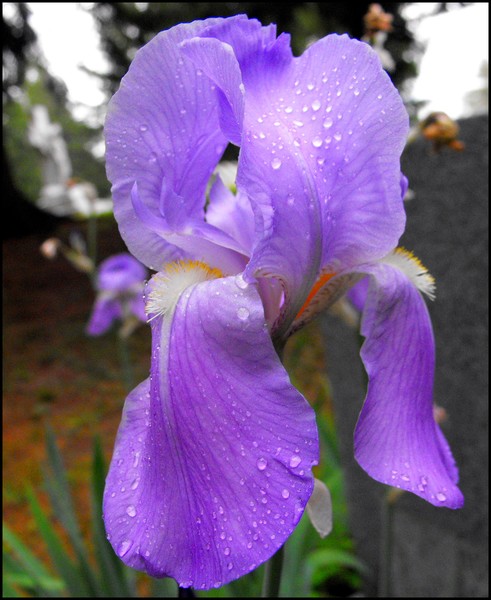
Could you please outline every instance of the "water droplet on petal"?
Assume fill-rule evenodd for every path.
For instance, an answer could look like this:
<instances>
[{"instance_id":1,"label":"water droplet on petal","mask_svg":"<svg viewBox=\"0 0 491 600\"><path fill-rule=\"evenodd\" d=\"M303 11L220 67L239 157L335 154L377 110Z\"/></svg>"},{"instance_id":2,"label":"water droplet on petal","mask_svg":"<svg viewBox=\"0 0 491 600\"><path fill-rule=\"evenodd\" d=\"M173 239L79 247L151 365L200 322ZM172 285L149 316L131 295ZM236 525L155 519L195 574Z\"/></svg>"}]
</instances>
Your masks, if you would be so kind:
<instances>
[{"instance_id":1,"label":"water droplet on petal","mask_svg":"<svg viewBox=\"0 0 491 600\"><path fill-rule=\"evenodd\" d=\"M441 502L443 502L447 500L447 498L445 494L441 492L440 492L436 494L437 499Z\"/></svg>"},{"instance_id":2,"label":"water droplet on petal","mask_svg":"<svg viewBox=\"0 0 491 600\"><path fill-rule=\"evenodd\" d=\"M301 460L302 459L298 456L295 456L295 455L291 457L290 462L290 467L294 468L298 466L300 464Z\"/></svg>"},{"instance_id":3,"label":"water droplet on petal","mask_svg":"<svg viewBox=\"0 0 491 600\"><path fill-rule=\"evenodd\" d=\"M235 282L238 288L243 290L247 288L249 284L243 279L242 274L241 276L240 274L236 276L235 281Z\"/></svg>"},{"instance_id":4,"label":"water droplet on petal","mask_svg":"<svg viewBox=\"0 0 491 600\"><path fill-rule=\"evenodd\" d=\"M288 490L287 489L283 489L282 493L282 497L285 499L289 498L290 494Z\"/></svg>"},{"instance_id":5,"label":"water droplet on petal","mask_svg":"<svg viewBox=\"0 0 491 600\"><path fill-rule=\"evenodd\" d=\"M319 100L315 100L312 104L311 106L314 111L318 111L320 109L321 105L320 101Z\"/></svg>"},{"instance_id":6,"label":"water droplet on petal","mask_svg":"<svg viewBox=\"0 0 491 600\"><path fill-rule=\"evenodd\" d=\"M131 517L135 517L136 515L136 510L135 506L131 505L129 505L126 510L126 513Z\"/></svg>"},{"instance_id":7,"label":"water droplet on petal","mask_svg":"<svg viewBox=\"0 0 491 600\"><path fill-rule=\"evenodd\" d=\"M249 311L246 307L239 307L241 308L237 309L237 314L238 318L242 320L246 320L249 316L250 312Z\"/></svg>"},{"instance_id":8,"label":"water droplet on petal","mask_svg":"<svg viewBox=\"0 0 491 600\"><path fill-rule=\"evenodd\" d=\"M323 127L327 129L331 127L333 125L333 121L332 118L329 117L325 119L323 123Z\"/></svg>"},{"instance_id":9,"label":"water droplet on petal","mask_svg":"<svg viewBox=\"0 0 491 600\"><path fill-rule=\"evenodd\" d=\"M322 138L321 138L317 136L312 141L312 145L317 148L321 147L322 145Z\"/></svg>"},{"instance_id":10,"label":"water droplet on petal","mask_svg":"<svg viewBox=\"0 0 491 600\"><path fill-rule=\"evenodd\" d=\"M280 168L282 164L281 160L277 157L275 157L271 162L271 167L275 170L279 169Z\"/></svg>"},{"instance_id":11,"label":"water droplet on petal","mask_svg":"<svg viewBox=\"0 0 491 600\"><path fill-rule=\"evenodd\" d=\"M262 457L258 459L256 463L258 469L261 471L265 470L267 466L267 460L264 458Z\"/></svg>"},{"instance_id":12,"label":"water droplet on petal","mask_svg":"<svg viewBox=\"0 0 491 600\"><path fill-rule=\"evenodd\" d=\"M140 131L142 132L146 132L148 130L148 126L146 124L142 124L141 126L140 124Z\"/></svg>"},{"instance_id":13,"label":"water droplet on petal","mask_svg":"<svg viewBox=\"0 0 491 600\"><path fill-rule=\"evenodd\" d=\"M132 544L129 540L124 540L120 545L118 548L118 554L121 558L122 557L128 552Z\"/></svg>"}]
</instances>

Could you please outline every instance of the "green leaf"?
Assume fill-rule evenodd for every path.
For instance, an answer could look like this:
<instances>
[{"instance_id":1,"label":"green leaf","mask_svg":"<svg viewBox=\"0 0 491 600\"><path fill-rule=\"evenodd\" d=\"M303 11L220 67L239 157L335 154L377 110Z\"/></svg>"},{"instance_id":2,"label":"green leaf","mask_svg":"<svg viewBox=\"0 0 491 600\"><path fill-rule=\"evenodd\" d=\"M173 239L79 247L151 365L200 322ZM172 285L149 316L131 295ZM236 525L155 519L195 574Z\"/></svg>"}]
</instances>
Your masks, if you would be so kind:
<instances>
[{"instance_id":1,"label":"green leaf","mask_svg":"<svg viewBox=\"0 0 491 600\"><path fill-rule=\"evenodd\" d=\"M19 569L17 573L24 571L29 580L30 585L37 593L36 595L44 597L49 596L49 591L43 587L43 583L50 580L51 576L42 563L27 547L13 531L3 522L3 544L12 551L19 561Z\"/></svg>"},{"instance_id":2,"label":"green leaf","mask_svg":"<svg viewBox=\"0 0 491 600\"><path fill-rule=\"evenodd\" d=\"M343 550L330 548L321 548L310 553L306 560L307 571L311 574L313 584L315 585L324 581L344 567L351 569L361 574L366 573L366 566L352 554Z\"/></svg>"}]
</instances>

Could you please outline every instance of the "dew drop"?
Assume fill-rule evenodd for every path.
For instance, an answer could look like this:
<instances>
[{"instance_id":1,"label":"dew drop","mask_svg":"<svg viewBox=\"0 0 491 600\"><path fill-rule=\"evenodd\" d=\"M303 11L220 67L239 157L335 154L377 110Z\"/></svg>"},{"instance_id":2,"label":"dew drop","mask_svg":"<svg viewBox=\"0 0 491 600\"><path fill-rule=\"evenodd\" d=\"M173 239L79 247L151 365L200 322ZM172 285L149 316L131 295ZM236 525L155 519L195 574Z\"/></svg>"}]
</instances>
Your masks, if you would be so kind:
<instances>
[{"instance_id":1,"label":"dew drop","mask_svg":"<svg viewBox=\"0 0 491 600\"><path fill-rule=\"evenodd\" d=\"M317 136L312 141L312 145L316 148L318 148L322 146L322 138L321 138Z\"/></svg>"},{"instance_id":2,"label":"dew drop","mask_svg":"<svg viewBox=\"0 0 491 600\"><path fill-rule=\"evenodd\" d=\"M240 274L236 276L235 281L236 284L239 289L243 290L247 288L249 284L245 281L243 277Z\"/></svg>"},{"instance_id":3,"label":"dew drop","mask_svg":"<svg viewBox=\"0 0 491 600\"><path fill-rule=\"evenodd\" d=\"M315 100L312 104L311 106L314 111L318 111L321 107L321 104L319 100Z\"/></svg>"},{"instance_id":4,"label":"dew drop","mask_svg":"<svg viewBox=\"0 0 491 600\"><path fill-rule=\"evenodd\" d=\"M129 540L124 540L120 545L118 548L118 554L121 558L122 557L128 552L132 544Z\"/></svg>"},{"instance_id":5,"label":"dew drop","mask_svg":"<svg viewBox=\"0 0 491 600\"><path fill-rule=\"evenodd\" d=\"M224 554L225 556L229 556L231 552L231 549L228 547L227 546L224 550Z\"/></svg>"},{"instance_id":6,"label":"dew drop","mask_svg":"<svg viewBox=\"0 0 491 600\"><path fill-rule=\"evenodd\" d=\"M298 466L300 464L301 460L302 459L298 456L295 456L295 455L291 457L290 462L290 467L294 468Z\"/></svg>"},{"instance_id":7,"label":"dew drop","mask_svg":"<svg viewBox=\"0 0 491 600\"><path fill-rule=\"evenodd\" d=\"M258 459L256 463L257 468L261 471L263 471L266 469L267 465L267 460L264 458L262 457Z\"/></svg>"},{"instance_id":8,"label":"dew drop","mask_svg":"<svg viewBox=\"0 0 491 600\"><path fill-rule=\"evenodd\" d=\"M140 131L142 132L146 132L148 130L148 126L146 124L142 124L141 126L140 124Z\"/></svg>"},{"instance_id":9,"label":"dew drop","mask_svg":"<svg viewBox=\"0 0 491 600\"><path fill-rule=\"evenodd\" d=\"M324 120L323 125L324 128L328 129L333 125L333 121L332 118L329 117Z\"/></svg>"},{"instance_id":10,"label":"dew drop","mask_svg":"<svg viewBox=\"0 0 491 600\"><path fill-rule=\"evenodd\" d=\"M274 170L278 170L281 166L282 164L281 160L277 157L275 157L271 162L271 166Z\"/></svg>"},{"instance_id":11,"label":"dew drop","mask_svg":"<svg viewBox=\"0 0 491 600\"><path fill-rule=\"evenodd\" d=\"M446 495L441 492L440 492L436 494L437 499L441 502L443 502L447 500L447 499Z\"/></svg>"},{"instance_id":12,"label":"dew drop","mask_svg":"<svg viewBox=\"0 0 491 600\"><path fill-rule=\"evenodd\" d=\"M126 513L131 517L135 517L136 515L136 510L135 506L131 505L129 505L126 510Z\"/></svg>"},{"instance_id":13,"label":"dew drop","mask_svg":"<svg viewBox=\"0 0 491 600\"><path fill-rule=\"evenodd\" d=\"M240 320L246 320L249 316L250 312L249 311L246 307L241 307L237 309L237 315Z\"/></svg>"},{"instance_id":14,"label":"dew drop","mask_svg":"<svg viewBox=\"0 0 491 600\"><path fill-rule=\"evenodd\" d=\"M283 489L282 493L282 497L285 499L289 498L290 494L288 490L287 489Z\"/></svg>"}]
</instances>

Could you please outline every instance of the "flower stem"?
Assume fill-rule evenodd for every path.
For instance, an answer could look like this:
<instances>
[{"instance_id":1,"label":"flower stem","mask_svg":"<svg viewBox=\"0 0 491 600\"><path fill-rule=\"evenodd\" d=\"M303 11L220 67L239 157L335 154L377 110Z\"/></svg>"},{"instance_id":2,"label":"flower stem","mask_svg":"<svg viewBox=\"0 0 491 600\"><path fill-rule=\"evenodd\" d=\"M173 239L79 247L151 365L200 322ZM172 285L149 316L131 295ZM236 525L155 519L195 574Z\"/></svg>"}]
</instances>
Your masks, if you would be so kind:
<instances>
[{"instance_id":1,"label":"flower stem","mask_svg":"<svg viewBox=\"0 0 491 600\"><path fill-rule=\"evenodd\" d=\"M265 573L261 597L266 598L275 598L279 597L280 586L284 554L284 546L282 546L270 559L266 564L265 569Z\"/></svg>"}]
</instances>

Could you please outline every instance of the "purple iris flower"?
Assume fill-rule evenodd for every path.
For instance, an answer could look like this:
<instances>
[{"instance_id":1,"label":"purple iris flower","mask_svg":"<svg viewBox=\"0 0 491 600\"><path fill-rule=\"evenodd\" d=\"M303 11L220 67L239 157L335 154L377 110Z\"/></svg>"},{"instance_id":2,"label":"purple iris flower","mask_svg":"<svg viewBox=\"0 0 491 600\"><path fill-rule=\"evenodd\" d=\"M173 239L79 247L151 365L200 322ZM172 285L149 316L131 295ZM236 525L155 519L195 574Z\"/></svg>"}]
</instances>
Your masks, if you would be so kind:
<instances>
[{"instance_id":1,"label":"purple iris flower","mask_svg":"<svg viewBox=\"0 0 491 600\"><path fill-rule=\"evenodd\" d=\"M406 223L402 197L408 182L400 173L400 157L409 129L403 102L368 44L332 34L311 45L300 57L292 57L288 35L276 36L275 27L241 16L182 24L161 33L139 51L110 104L106 125L107 167L113 190L115 215L129 250L156 273L146 289L146 306L153 338L150 377L128 395L106 484L103 512L109 539L124 563L158 577L171 576L183 587L218 587L248 572L270 557L287 540L300 518L315 487L311 468L318 462L318 439L314 411L290 382L277 354L291 334L367 275L370 282L364 306L362 358L369 376L368 393L355 431L355 452L360 465L375 479L415 493L435 505L457 508L463 503L454 458L432 414L434 344L429 315L420 291L433 294L433 279L411 254L395 248ZM217 176L207 196L207 184L229 142L240 147L235 194Z\"/></svg>"},{"instance_id":2,"label":"purple iris flower","mask_svg":"<svg viewBox=\"0 0 491 600\"><path fill-rule=\"evenodd\" d=\"M122 253L110 257L101 262L98 269L96 282L97 294L90 319L86 330L89 335L98 336L106 332L116 320L124 321L127 317L132 316L143 322L147 321L143 296L144 287L147 276L146 268L132 256L126 253Z\"/></svg>"}]
</instances>

